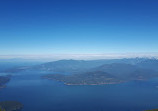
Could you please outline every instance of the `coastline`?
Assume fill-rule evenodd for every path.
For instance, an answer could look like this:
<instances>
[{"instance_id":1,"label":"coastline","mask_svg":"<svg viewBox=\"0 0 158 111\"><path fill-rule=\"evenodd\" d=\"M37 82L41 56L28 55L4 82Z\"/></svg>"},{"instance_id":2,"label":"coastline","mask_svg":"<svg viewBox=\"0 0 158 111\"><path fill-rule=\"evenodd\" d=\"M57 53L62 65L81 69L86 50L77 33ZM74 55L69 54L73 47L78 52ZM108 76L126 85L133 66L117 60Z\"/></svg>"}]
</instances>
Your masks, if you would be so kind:
<instances>
[{"instance_id":1,"label":"coastline","mask_svg":"<svg viewBox=\"0 0 158 111\"><path fill-rule=\"evenodd\" d=\"M41 77L44 79L53 80L61 82L63 82L64 85L71 86L75 86L88 85L99 85L112 84L119 84L124 82L128 82L126 81L122 81L116 82L112 82L98 83L94 83L90 84L86 83L82 84L83 83L79 84L76 84L64 82L64 81L51 78L47 77Z\"/></svg>"}]
</instances>

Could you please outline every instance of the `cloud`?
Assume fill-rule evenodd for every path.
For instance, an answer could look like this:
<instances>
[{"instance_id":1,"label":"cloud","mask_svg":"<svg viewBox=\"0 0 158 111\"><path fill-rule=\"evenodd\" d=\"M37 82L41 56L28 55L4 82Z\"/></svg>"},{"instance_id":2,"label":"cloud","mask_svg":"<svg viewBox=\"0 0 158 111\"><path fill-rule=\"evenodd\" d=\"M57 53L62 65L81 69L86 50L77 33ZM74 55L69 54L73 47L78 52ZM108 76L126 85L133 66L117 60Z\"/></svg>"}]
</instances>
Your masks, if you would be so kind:
<instances>
[{"instance_id":1,"label":"cloud","mask_svg":"<svg viewBox=\"0 0 158 111\"><path fill-rule=\"evenodd\" d=\"M42 55L0 55L0 58L3 59L11 59L15 58L26 59L41 60L53 60L68 59L88 60L99 59L110 59L125 58L133 58L138 57L142 58L140 57L153 58L158 58L158 53L105 53L103 54L58 54Z\"/></svg>"}]
</instances>

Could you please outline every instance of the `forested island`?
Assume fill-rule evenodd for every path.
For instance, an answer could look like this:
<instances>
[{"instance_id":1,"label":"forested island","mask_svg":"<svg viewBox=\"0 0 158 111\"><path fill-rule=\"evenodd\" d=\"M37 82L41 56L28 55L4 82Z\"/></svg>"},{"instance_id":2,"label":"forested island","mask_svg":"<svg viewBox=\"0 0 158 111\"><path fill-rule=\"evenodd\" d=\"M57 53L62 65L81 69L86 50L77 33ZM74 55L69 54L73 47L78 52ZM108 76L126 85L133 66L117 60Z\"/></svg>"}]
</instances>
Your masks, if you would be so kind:
<instances>
[{"instance_id":1,"label":"forested island","mask_svg":"<svg viewBox=\"0 0 158 111\"><path fill-rule=\"evenodd\" d=\"M55 74L51 74L43 76L43 78L55 80L59 81L64 82L65 85L94 85L109 84L114 84L123 82L124 81L120 80L113 76L107 73L99 71L95 71L97 72L87 72L82 74L68 75Z\"/></svg>"},{"instance_id":2,"label":"forested island","mask_svg":"<svg viewBox=\"0 0 158 111\"><path fill-rule=\"evenodd\" d=\"M138 65L129 64L123 63L113 63L111 64L104 64L100 66L92 68L85 70L79 70L78 73L74 73L67 75L65 75L59 72L60 73L55 73L42 76L42 77L46 79L50 79L60 81L64 83L66 85L93 85L110 84L116 84L129 81L136 80L147 80L149 79L158 77L158 71L150 68L146 68L138 67Z\"/></svg>"},{"instance_id":3,"label":"forested island","mask_svg":"<svg viewBox=\"0 0 158 111\"><path fill-rule=\"evenodd\" d=\"M2 101L4 102L0 102L0 111L20 111L21 110L23 106L20 102L14 101Z\"/></svg>"}]
</instances>

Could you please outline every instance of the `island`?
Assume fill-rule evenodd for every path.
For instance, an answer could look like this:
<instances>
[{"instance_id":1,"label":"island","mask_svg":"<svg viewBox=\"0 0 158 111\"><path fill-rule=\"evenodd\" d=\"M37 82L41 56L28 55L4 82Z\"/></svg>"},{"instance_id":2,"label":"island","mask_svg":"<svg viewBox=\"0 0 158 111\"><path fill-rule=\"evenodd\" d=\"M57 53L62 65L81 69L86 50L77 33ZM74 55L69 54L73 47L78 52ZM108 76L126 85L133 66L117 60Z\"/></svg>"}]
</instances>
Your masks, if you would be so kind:
<instances>
[{"instance_id":1,"label":"island","mask_svg":"<svg viewBox=\"0 0 158 111\"><path fill-rule=\"evenodd\" d=\"M95 71L93 72L89 72L78 74L70 75L54 74L50 74L43 76L42 77L42 78L54 80L60 81L64 83L66 85L94 85L109 84L115 84L123 82L123 80L121 80L105 72L99 71Z\"/></svg>"},{"instance_id":2,"label":"island","mask_svg":"<svg viewBox=\"0 0 158 111\"><path fill-rule=\"evenodd\" d=\"M0 111L20 111L21 110L23 106L20 102L14 101L2 101L4 102L0 102Z\"/></svg>"},{"instance_id":3,"label":"island","mask_svg":"<svg viewBox=\"0 0 158 111\"><path fill-rule=\"evenodd\" d=\"M122 63L113 63L111 64L105 64L98 67L94 67L94 68L88 70L80 71L73 73L70 74L72 75L65 75L59 72L59 74L53 74L44 75L43 78L55 80L60 81L67 85L93 85L110 84L116 84L124 82L136 80L136 81L140 81L147 80L149 79L158 77L158 71L153 70L149 69L144 69L134 65Z\"/></svg>"},{"instance_id":4,"label":"island","mask_svg":"<svg viewBox=\"0 0 158 111\"><path fill-rule=\"evenodd\" d=\"M9 75L7 76L0 76L0 89L3 88L7 87L6 86L6 83L10 81L10 76Z\"/></svg>"}]
</instances>

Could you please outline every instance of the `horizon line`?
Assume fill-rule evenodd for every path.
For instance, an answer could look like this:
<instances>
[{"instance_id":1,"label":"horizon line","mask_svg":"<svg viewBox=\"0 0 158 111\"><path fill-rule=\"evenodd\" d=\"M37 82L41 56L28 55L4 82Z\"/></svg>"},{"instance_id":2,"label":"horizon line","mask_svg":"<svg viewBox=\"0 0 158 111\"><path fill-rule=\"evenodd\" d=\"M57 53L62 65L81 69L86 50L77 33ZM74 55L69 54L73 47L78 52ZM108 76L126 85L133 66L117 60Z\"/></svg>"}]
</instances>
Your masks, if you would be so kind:
<instances>
[{"instance_id":1,"label":"horizon line","mask_svg":"<svg viewBox=\"0 0 158 111\"><path fill-rule=\"evenodd\" d=\"M21 54L17 55L19 54L10 55L8 54L4 55L0 55L0 59L30 59L41 60L39 59L44 60L54 60L69 59L87 60L90 59L90 60L93 59L114 59L129 58L138 58L136 57L141 58L158 58L158 52L148 53L142 52L144 53L140 52L142 53L110 53L94 54L31 54L33 55L29 54Z\"/></svg>"}]
</instances>

